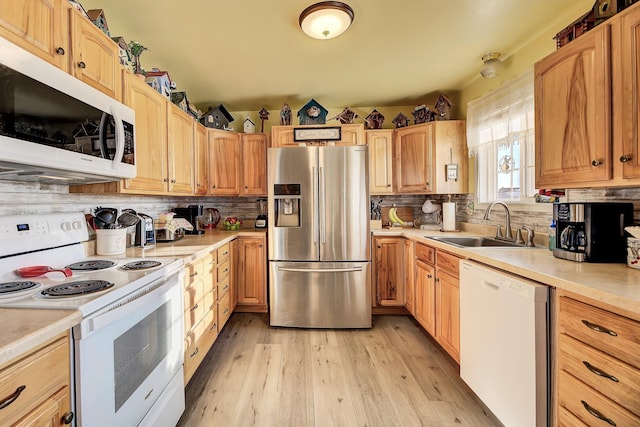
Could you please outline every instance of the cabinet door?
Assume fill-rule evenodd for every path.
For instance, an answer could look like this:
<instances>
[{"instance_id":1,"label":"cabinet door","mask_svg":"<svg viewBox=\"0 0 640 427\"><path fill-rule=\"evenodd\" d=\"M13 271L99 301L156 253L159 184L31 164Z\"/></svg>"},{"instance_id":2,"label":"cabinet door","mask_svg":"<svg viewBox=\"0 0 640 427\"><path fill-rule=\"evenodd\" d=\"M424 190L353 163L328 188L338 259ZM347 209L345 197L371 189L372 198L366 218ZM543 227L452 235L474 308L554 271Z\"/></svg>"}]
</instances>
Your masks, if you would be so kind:
<instances>
[{"instance_id":1,"label":"cabinet door","mask_svg":"<svg viewBox=\"0 0 640 427\"><path fill-rule=\"evenodd\" d=\"M411 314L415 316L415 252L414 250L415 244L412 240L404 239L403 244L404 279L405 299L405 307Z\"/></svg>"},{"instance_id":2,"label":"cabinet door","mask_svg":"<svg viewBox=\"0 0 640 427\"><path fill-rule=\"evenodd\" d=\"M374 271L375 294L374 307L379 306L404 306L405 301L404 294L404 287L403 250L404 246L403 242L403 238L393 237L374 237L375 264Z\"/></svg>"},{"instance_id":3,"label":"cabinet door","mask_svg":"<svg viewBox=\"0 0 640 427\"><path fill-rule=\"evenodd\" d=\"M213 195L238 195L240 192L240 135L236 133L232 132L217 130L209 130L208 141L209 139L209 168L210 186L209 193Z\"/></svg>"},{"instance_id":4,"label":"cabinet door","mask_svg":"<svg viewBox=\"0 0 640 427\"><path fill-rule=\"evenodd\" d=\"M237 263L238 267L237 282L237 302L238 306L246 305L253 306L257 311L266 310L266 243L264 237L242 237L238 239Z\"/></svg>"},{"instance_id":5,"label":"cabinet door","mask_svg":"<svg viewBox=\"0 0 640 427\"><path fill-rule=\"evenodd\" d=\"M393 154L392 150L393 136L393 130L389 129L387 130L369 130L365 131L367 144L369 147L369 182L371 194L393 194Z\"/></svg>"},{"instance_id":6,"label":"cabinet door","mask_svg":"<svg viewBox=\"0 0 640 427\"><path fill-rule=\"evenodd\" d=\"M5 0L0 3L0 36L14 43L35 55L63 70L68 72L69 54L68 18L65 14L67 1L64 1L64 8L61 0Z\"/></svg>"},{"instance_id":7,"label":"cabinet door","mask_svg":"<svg viewBox=\"0 0 640 427\"><path fill-rule=\"evenodd\" d=\"M610 27L603 23L542 60L535 65L535 92L536 188L565 188L568 184L612 179L611 95L610 62Z\"/></svg>"},{"instance_id":8,"label":"cabinet door","mask_svg":"<svg viewBox=\"0 0 640 427\"><path fill-rule=\"evenodd\" d=\"M415 317L428 333L435 337L436 335L436 300L435 277L435 271L434 267L419 260L417 260L415 264Z\"/></svg>"},{"instance_id":9,"label":"cabinet door","mask_svg":"<svg viewBox=\"0 0 640 427\"><path fill-rule=\"evenodd\" d=\"M614 76L615 84L621 84L621 88L616 91L616 102L613 107L617 113L614 120L621 120L622 138L622 150L619 157L613 160L622 163L622 175L624 179L635 178L640 178L640 133L638 129L638 125L640 118L640 109L638 105L640 98L640 53L637 48L640 44L640 7L627 10L621 17L619 22L620 30L620 55L621 64L613 64L621 67ZM619 74L620 78L616 79Z\"/></svg>"},{"instance_id":10,"label":"cabinet door","mask_svg":"<svg viewBox=\"0 0 640 427\"><path fill-rule=\"evenodd\" d=\"M237 306L238 300L238 289L237 285L238 281L237 277L238 275L238 239L229 242L229 264L230 268L229 275L229 287L230 301L231 311L233 312Z\"/></svg>"},{"instance_id":11,"label":"cabinet door","mask_svg":"<svg viewBox=\"0 0 640 427\"><path fill-rule=\"evenodd\" d=\"M168 189L170 193L190 195L194 193L194 122L193 118L175 105L168 102L168 116L167 120L168 126L167 144L168 150L169 185Z\"/></svg>"},{"instance_id":12,"label":"cabinet door","mask_svg":"<svg viewBox=\"0 0 640 427\"><path fill-rule=\"evenodd\" d=\"M436 327L436 339L458 363L459 361L460 335L459 308L459 279L438 269L436 281L436 317L438 320Z\"/></svg>"},{"instance_id":13,"label":"cabinet door","mask_svg":"<svg viewBox=\"0 0 640 427\"><path fill-rule=\"evenodd\" d=\"M341 140L334 144L338 146L343 145L365 145L366 143L364 132L364 126L360 124L345 124L340 126L341 128Z\"/></svg>"},{"instance_id":14,"label":"cabinet door","mask_svg":"<svg viewBox=\"0 0 640 427\"><path fill-rule=\"evenodd\" d=\"M468 159L466 139L466 121L462 120L449 120L447 121L436 121L431 124L433 135L433 145L435 154L433 178L435 183L432 186L437 194L455 194L466 193L468 190ZM455 175L451 169L451 177L448 173L448 167L452 168L456 166Z\"/></svg>"},{"instance_id":15,"label":"cabinet door","mask_svg":"<svg viewBox=\"0 0 640 427\"><path fill-rule=\"evenodd\" d=\"M119 60L119 46L114 42L95 25L89 20L83 17L77 10L70 8L70 18L73 50L72 55L71 72L79 79L115 99L121 100L121 74L122 70Z\"/></svg>"},{"instance_id":16,"label":"cabinet door","mask_svg":"<svg viewBox=\"0 0 640 427\"><path fill-rule=\"evenodd\" d=\"M167 192L168 185L167 154L167 134L166 129L167 101L142 80L130 73L124 72L125 87L124 96L125 104L135 111L136 119L135 133L136 155L136 164L137 174L135 178L125 180L123 191L162 194Z\"/></svg>"},{"instance_id":17,"label":"cabinet door","mask_svg":"<svg viewBox=\"0 0 640 427\"><path fill-rule=\"evenodd\" d=\"M291 126L272 126L271 131L271 139L272 147L280 147L295 146L298 144L294 142L293 127Z\"/></svg>"},{"instance_id":18,"label":"cabinet door","mask_svg":"<svg viewBox=\"0 0 640 427\"><path fill-rule=\"evenodd\" d=\"M266 134L260 133L242 134L242 182L241 195L250 195L267 196L267 179L266 175L267 163L267 141Z\"/></svg>"},{"instance_id":19,"label":"cabinet door","mask_svg":"<svg viewBox=\"0 0 640 427\"><path fill-rule=\"evenodd\" d=\"M424 193L432 191L432 172L431 168L432 150L432 136L430 131L430 124L428 123L395 130L394 142L395 150L395 162L394 177L396 181L396 193Z\"/></svg>"},{"instance_id":20,"label":"cabinet door","mask_svg":"<svg viewBox=\"0 0 640 427\"><path fill-rule=\"evenodd\" d=\"M53 427L62 426L66 424L64 419L71 418L70 391L69 387L63 387L26 416L11 427Z\"/></svg>"},{"instance_id":21,"label":"cabinet door","mask_svg":"<svg viewBox=\"0 0 640 427\"><path fill-rule=\"evenodd\" d=\"M208 191L208 146L207 131L205 127L199 123L195 123L194 149L195 155L194 163L195 189L194 191L196 195L206 195Z\"/></svg>"}]
</instances>

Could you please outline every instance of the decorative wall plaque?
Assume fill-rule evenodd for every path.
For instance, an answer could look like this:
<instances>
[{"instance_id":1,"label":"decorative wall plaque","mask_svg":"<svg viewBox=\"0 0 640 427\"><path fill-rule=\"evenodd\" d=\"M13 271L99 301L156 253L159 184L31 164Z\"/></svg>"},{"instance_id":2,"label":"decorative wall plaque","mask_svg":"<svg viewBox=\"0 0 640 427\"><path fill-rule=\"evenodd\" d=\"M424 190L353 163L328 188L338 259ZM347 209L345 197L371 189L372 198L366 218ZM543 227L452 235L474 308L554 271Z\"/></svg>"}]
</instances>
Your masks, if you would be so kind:
<instances>
[{"instance_id":1,"label":"decorative wall plaque","mask_svg":"<svg viewBox=\"0 0 640 427\"><path fill-rule=\"evenodd\" d=\"M337 126L338 127L308 127L294 128L294 142L319 141L341 141L341 127Z\"/></svg>"}]
</instances>

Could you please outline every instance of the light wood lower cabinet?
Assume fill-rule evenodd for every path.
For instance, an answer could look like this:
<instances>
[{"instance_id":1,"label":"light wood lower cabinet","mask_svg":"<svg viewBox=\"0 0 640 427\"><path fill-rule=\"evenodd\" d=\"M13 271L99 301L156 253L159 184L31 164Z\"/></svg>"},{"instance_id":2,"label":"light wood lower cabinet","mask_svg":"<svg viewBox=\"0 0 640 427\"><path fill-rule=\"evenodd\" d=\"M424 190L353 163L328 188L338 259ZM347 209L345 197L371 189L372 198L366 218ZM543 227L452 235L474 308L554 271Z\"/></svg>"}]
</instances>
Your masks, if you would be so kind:
<instances>
[{"instance_id":1,"label":"light wood lower cabinet","mask_svg":"<svg viewBox=\"0 0 640 427\"><path fill-rule=\"evenodd\" d=\"M386 306L390 306L401 307L405 305L404 279L405 275L403 266L404 262L404 238L400 237L374 237L372 246L373 250L373 292L374 298L372 298L373 307Z\"/></svg>"},{"instance_id":2,"label":"light wood lower cabinet","mask_svg":"<svg viewBox=\"0 0 640 427\"><path fill-rule=\"evenodd\" d=\"M240 236L237 240L237 254L235 270L237 274L235 278L237 287L237 302L236 311L247 312L268 312L267 297L267 252L266 237Z\"/></svg>"},{"instance_id":3,"label":"light wood lower cabinet","mask_svg":"<svg viewBox=\"0 0 640 427\"><path fill-rule=\"evenodd\" d=\"M640 319L632 319L578 300L579 297L561 291L558 306L557 361L556 377L557 385L556 412L559 425L575 425L576 419L585 425L599 425L636 426L640 425L640 344Z\"/></svg>"},{"instance_id":4,"label":"light wood lower cabinet","mask_svg":"<svg viewBox=\"0 0 640 427\"><path fill-rule=\"evenodd\" d=\"M37 427L44 426L62 426L70 423L73 416L71 409L70 366L70 344L68 334L64 334L43 345L0 370L0 398L3 402L15 396L15 400L0 410L0 424L4 425Z\"/></svg>"},{"instance_id":5,"label":"light wood lower cabinet","mask_svg":"<svg viewBox=\"0 0 640 427\"><path fill-rule=\"evenodd\" d=\"M436 308L435 267L435 250L429 246L419 243L415 243L415 312L414 316L419 323L423 326L428 333L435 337L436 335Z\"/></svg>"},{"instance_id":6,"label":"light wood lower cabinet","mask_svg":"<svg viewBox=\"0 0 640 427\"><path fill-rule=\"evenodd\" d=\"M415 286L416 272L415 274L416 266L414 261L415 259L415 242L409 239L404 239L403 243L404 247L403 259L404 265L403 269L404 273L405 307L411 314L415 316Z\"/></svg>"}]
</instances>

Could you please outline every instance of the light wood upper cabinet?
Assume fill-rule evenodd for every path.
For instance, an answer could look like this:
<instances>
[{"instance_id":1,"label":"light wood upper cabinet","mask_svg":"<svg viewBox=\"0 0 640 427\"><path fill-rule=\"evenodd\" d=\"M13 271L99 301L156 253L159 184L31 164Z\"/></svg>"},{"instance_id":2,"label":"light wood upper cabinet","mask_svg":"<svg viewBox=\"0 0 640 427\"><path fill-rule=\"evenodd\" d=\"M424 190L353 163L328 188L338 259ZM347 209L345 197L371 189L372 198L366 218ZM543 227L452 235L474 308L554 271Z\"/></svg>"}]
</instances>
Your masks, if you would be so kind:
<instances>
[{"instance_id":1,"label":"light wood upper cabinet","mask_svg":"<svg viewBox=\"0 0 640 427\"><path fill-rule=\"evenodd\" d=\"M173 104L168 102L168 112L167 124L168 134L167 138L168 144L168 163L169 175L168 192L174 194L183 194L188 195L194 193L194 170L193 166L195 158L194 153L194 121L192 117Z\"/></svg>"},{"instance_id":2,"label":"light wood upper cabinet","mask_svg":"<svg viewBox=\"0 0 640 427\"><path fill-rule=\"evenodd\" d=\"M450 120L446 121L438 121L429 123L432 132L433 150L434 155L432 172L433 178L432 191L438 194L460 194L468 192L468 154L466 140L466 121L462 120ZM455 169L457 172L448 176L448 168Z\"/></svg>"},{"instance_id":3,"label":"light wood upper cabinet","mask_svg":"<svg viewBox=\"0 0 640 427\"><path fill-rule=\"evenodd\" d=\"M208 176L209 172L208 163L208 146L207 129L202 125L196 122L195 124L194 149L195 154L194 165L195 187L194 193L197 195L206 195L208 191Z\"/></svg>"},{"instance_id":4,"label":"light wood upper cabinet","mask_svg":"<svg viewBox=\"0 0 640 427\"><path fill-rule=\"evenodd\" d=\"M214 195L236 195L240 194L241 148L241 143L240 134L232 132L215 129L208 129L209 153L209 177L210 183L209 194Z\"/></svg>"},{"instance_id":5,"label":"light wood upper cabinet","mask_svg":"<svg viewBox=\"0 0 640 427\"><path fill-rule=\"evenodd\" d=\"M68 16L62 2L66 5L67 0L5 0L0 3L0 36L8 40L61 69L68 72L70 54L69 47Z\"/></svg>"},{"instance_id":6,"label":"light wood upper cabinet","mask_svg":"<svg viewBox=\"0 0 640 427\"><path fill-rule=\"evenodd\" d=\"M299 143L294 141L294 128L335 127L341 127L341 141L332 141L336 146L343 145L362 145L366 144L364 132L364 126L361 124L338 124L336 125L317 125L295 126L291 125L285 126L273 126L271 129L271 141L272 147L278 147L297 146ZM324 145L326 143L320 142Z\"/></svg>"},{"instance_id":7,"label":"light wood upper cabinet","mask_svg":"<svg viewBox=\"0 0 640 427\"><path fill-rule=\"evenodd\" d=\"M365 131L366 142L369 148L369 185L371 194L393 194L393 186L393 129L377 129Z\"/></svg>"},{"instance_id":8,"label":"light wood upper cabinet","mask_svg":"<svg viewBox=\"0 0 640 427\"><path fill-rule=\"evenodd\" d=\"M536 188L566 187L568 184L608 180L612 177L611 124L610 26L605 24L593 29L537 63L535 67L535 122L536 144Z\"/></svg>"},{"instance_id":9,"label":"light wood upper cabinet","mask_svg":"<svg viewBox=\"0 0 640 427\"><path fill-rule=\"evenodd\" d=\"M403 238L399 237L374 237L372 246L374 253L373 295L376 297L372 299L373 307L384 306L405 306L404 277L404 270L403 266L404 258L403 252L404 248Z\"/></svg>"},{"instance_id":10,"label":"light wood upper cabinet","mask_svg":"<svg viewBox=\"0 0 640 427\"><path fill-rule=\"evenodd\" d=\"M237 253L235 257L236 263L235 269L236 273L235 278L237 293L237 311L263 312L267 312L267 267L266 236L256 237L242 236L237 239Z\"/></svg>"},{"instance_id":11,"label":"light wood upper cabinet","mask_svg":"<svg viewBox=\"0 0 640 427\"><path fill-rule=\"evenodd\" d=\"M394 168L394 175L397 193L427 193L432 191L433 187L432 162L433 152L433 146L432 135L429 131L429 124L422 124L396 129L394 139L395 151Z\"/></svg>"},{"instance_id":12,"label":"light wood upper cabinet","mask_svg":"<svg viewBox=\"0 0 640 427\"><path fill-rule=\"evenodd\" d=\"M267 196L267 135L263 133L244 133L242 136L242 151L241 155L242 161L242 184L240 194L245 195Z\"/></svg>"},{"instance_id":13,"label":"light wood upper cabinet","mask_svg":"<svg viewBox=\"0 0 640 427\"><path fill-rule=\"evenodd\" d=\"M119 61L119 47L95 25L89 20L84 17L75 9L69 7L73 50L70 70L77 78L117 100L121 100L121 76L122 68Z\"/></svg>"}]
</instances>

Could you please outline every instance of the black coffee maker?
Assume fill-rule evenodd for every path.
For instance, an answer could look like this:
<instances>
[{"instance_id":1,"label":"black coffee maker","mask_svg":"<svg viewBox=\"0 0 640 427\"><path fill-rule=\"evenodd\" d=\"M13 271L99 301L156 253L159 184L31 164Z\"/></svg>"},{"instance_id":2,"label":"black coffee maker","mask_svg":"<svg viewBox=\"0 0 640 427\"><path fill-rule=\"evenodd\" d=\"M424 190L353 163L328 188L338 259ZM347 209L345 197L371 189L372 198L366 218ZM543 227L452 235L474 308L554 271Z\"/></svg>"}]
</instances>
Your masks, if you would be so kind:
<instances>
[{"instance_id":1,"label":"black coffee maker","mask_svg":"<svg viewBox=\"0 0 640 427\"><path fill-rule=\"evenodd\" d=\"M203 214L204 209L203 205L190 205L185 208L174 208L173 211L176 215L176 217L185 218L193 227L193 231L185 230L185 234L193 235L197 235L204 234L204 231L198 229L198 220Z\"/></svg>"}]
</instances>

